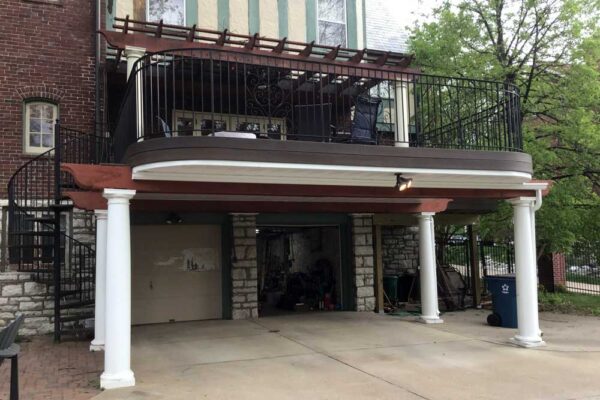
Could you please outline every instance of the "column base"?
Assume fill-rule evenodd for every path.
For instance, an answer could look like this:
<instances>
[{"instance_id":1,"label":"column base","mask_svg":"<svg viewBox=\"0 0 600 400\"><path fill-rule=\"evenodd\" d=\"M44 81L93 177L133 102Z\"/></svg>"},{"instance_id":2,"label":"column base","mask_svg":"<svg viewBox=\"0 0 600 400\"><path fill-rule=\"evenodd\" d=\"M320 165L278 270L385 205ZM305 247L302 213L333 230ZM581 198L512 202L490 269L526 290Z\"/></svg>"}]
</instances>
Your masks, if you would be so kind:
<instances>
[{"instance_id":1,"label":"column base","mask_svg":"<svg viewBox=\"0 0 600 400\"><path fill-rule=\"evenodd\" d=\"M421 316L418 318L418 322L424 323L427 324L433 324L442 323L444 322L443 319L442 319L437 316Z\"/></svg>"},{"instance_id":2,"label":"column base","mask_svg":"<svg viewBox=\"0 0 600 400\"><path fill-rule=\"evenodd\" d=\"M134 373L130 370L126 371L114 374L115 373L108 373L104 372L100 378L100 385L102 389L113 389L127 387L135 386L135 380Z\"/></svg>"},{"instance_id":3,"label":"column base","mask_svg":"<svg viewBox=\"0 0 600 400\"><path fill-rule=\"evenodd\" d=\"M90 348L88 349L92 352L104 351L104 343L98 342L94 340L90 344Z\"/></svg>"},{"instance_id":4,"label":"column base","mask_svg":"<svg viewBox=\"0 0 600 400\"><path fill-rule=\"evenodd\" d=\"M510 339L510 342L516 345L521 347L528 348L541 347L546 345L546 343L540 338L542 337L525 337L517 335L514 336L514 337Z\"/></svg>"}]
</instances>

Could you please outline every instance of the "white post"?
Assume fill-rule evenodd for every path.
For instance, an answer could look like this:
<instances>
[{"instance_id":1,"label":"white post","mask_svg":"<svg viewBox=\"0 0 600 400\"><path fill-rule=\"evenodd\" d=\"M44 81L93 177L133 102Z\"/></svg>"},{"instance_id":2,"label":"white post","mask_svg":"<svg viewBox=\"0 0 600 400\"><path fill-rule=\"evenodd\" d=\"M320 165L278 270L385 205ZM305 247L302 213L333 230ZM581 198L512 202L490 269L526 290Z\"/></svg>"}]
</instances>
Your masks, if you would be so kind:
<instances>
[{"instance_id":1,"label":"white post","mask_svg":"<svg viewBox=\"0 0 600 400\"><path fill-rule=\"evenodd\" d=\"M106 298L105 294L106 280L106 256L107 222L107 210L95 210L96 220L96 265L95 288L95 308L94 331L94 338L90 345L90 351L99 351L104 350L105 338L105 306Z\"/></svg>"},{"instance_id":2,"label":"white post","mask_svg":"<svg viewBox=\"0 0 600 400\"><path fill-rule=\"evenodd\" d=\"M139 139L143 138L143 79L142 75L143 71L135 74L136 90L136 128L137 138ZM127 62L127 79L131 78L131 73L134 67L135 62L145 55L145 49L140 47L126 46L125 51L125 55Z\"/></svg>"},{"instance_id":3,"label":"white post","mask_svg":"<svg viewBox=\"0 0 600 400\"><path fill-rule=\"evenodd\" d=\"M395 101L396 128L395 147L409 147L409 122L410 118L409 95L409 87L407 83L408 82L400 81L395 83L395 93L394 97Z\"/></svg>"},{"instance_id":4,"label":"white post","mask_svg":"<svg viewBox=\"0 0 600 400\"><path fill-rule=\"evenodd\" d=\"M538 312L537 283L537 274L534 238L535 229L532 219L534 198L523 197L509 200L513 206L514 218L514 232L515 256L518 333L510 340L516 344L523 347L537 347L545 344L540 335Z\"/></svg>"},{"instance_id":5,"label":"white post","mask_svg":"<svg viewBox=\"0 0 600 400\"><path fill-rule=\"evenodd\" d=\"M101 388L108 389L131 386L135 386L135 378L130 366L131 340L131 264L130 231L129 201L135 194L135 190L111 189L105 189L103 195L108 201L107 236L106 269L106 319L104 371L100 379Z\"/></svg>"},{"instance_id":6,"label":"white post","mask_svg":"<svg viewBox=\"0 0 600 400\"><path fill-rule=\"evenodd\" d=\"M418 215L419 225L419 246L420 268L421 306L422 309L420 321L426 323L441 323L444 321L439 318L436 267L435 242L433 213L429 212L423 212Z\"/></svg>"}]
</instances>

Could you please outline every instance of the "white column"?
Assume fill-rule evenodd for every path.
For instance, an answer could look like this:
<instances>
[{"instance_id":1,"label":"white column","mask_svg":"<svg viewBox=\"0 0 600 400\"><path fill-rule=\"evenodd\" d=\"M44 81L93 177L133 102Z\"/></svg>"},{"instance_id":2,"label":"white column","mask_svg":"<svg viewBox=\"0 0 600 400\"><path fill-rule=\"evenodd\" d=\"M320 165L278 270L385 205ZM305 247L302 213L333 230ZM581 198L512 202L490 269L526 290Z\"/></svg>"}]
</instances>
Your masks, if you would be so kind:
<instances>
[{"instance_id":1,"label":"white column","mask_svg":"<svg viewBox=\"0 0 600 400\"><path fill-rule=\"evenodd\" d=\"M136 132L138 138L143 138L143 81L142 72L135 74L136 90ZM135 62L145 55L145 49L140 47L126 46L125 51L125 55L127 62L127 79L131 78L131 73L134 67Z\"/></svg>"},{"instance_id":2,"label":"white column","mask_svg":"<svg viewBox=\"0 0 600 400\"><path fill-rule=\"evenodd\" d=\"M514 232L515 256L518 333L510 340L515 344L525 347L537 347L545 344L540 335L538 312L537 283L537 270L535 261L534 228L532 219L534 198L522 197L510 200L513 206L514 218Z\"/></svg>"},{"instance_id":3,"label":"white column","mask_svg":"<svg viewBox=\"0 0 600 400\"><path fill-rule=\"evenodd\" d=\"M104 350L105 338L105 306L106 298L105 294L106 274L106 254L107 210L95 210L96 220L96 265L95 288L95 308L94 331L94 338L90 345L90 351L99 351Z\"/></svg>"},{"instance_id":4,"label":"white column","mask_svg":"<svg viewBox=\"0 0 600 400\"><path fill-rule=\"evenodd\" d=\"M395 116L396 128L395 147L409 147L409 123L410 117L409 94L409 86L407 82L401 81L395 83L395 92L394 96L395 102Z\"/></svg>"},{"instance_id":5,"label":"white column","mask_svg":"<svg viewBox=\"0 0 600 400\"><path fill-rule=\"evenodd\" d=\"M442 323L443 319L439 319L436 265L435 244L433 212L423 212L418 215L419 225L419 245L420 271L421 311L420 321L426 323Z\"/></svg>"},{"instance_id":6,"label":"white column","mask_svg":"<svg viewBox=\"0 0 600 400\"><path fill-rule=\"evenodd\" d=\"M131 386L135 385L135 378L130 366L131 340L131 262L129 201L135 194L135 190L111 189L105 189L103 195L108 201L106 267L106 318L104 371L100 379L101 388L108 389Z\"/></svg>"}]
</instances>

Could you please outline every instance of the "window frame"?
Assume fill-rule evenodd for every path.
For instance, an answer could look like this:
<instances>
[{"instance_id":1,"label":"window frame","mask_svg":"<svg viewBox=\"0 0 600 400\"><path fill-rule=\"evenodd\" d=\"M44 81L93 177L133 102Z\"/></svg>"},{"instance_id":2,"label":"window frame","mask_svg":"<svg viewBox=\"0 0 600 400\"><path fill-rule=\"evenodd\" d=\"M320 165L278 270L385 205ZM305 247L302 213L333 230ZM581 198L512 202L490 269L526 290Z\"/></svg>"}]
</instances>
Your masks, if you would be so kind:
<instances>
[{"instance_id":1,"label":"window frame","mask_svg":"<svg viewBox=\"0 0 600 400\"><path fill-rule=\"evenodd\" d=\"M145 3L146 4L145 9L145 13L146 21L149 22L155 22L157 23L161 20L157 21L150 21L150 15L149 17L150 7L150 2L153 0L146 0ZM183 24L180 26L187 26L187 2L186 0L182 0L183 4ZM168 22L167 25L169 25Z\"/></svg>"},{"instance_id":2,"label":"window frame","mask_svg":"<svg viewBox=\"0 0 600 400\"><path fill-rule=\"evenodd\" d=\"M58 103L49 99L43 98L32 98L24 101L23 105L24 109L23 114L24 119L23 126L23 150L25 154L38 155L46 152L54 148L55 129L54 125L59 116L60 111ZM44 146L40 136L41 143L40 141L41 146L32 146L30 140L30 120L31 106L38 104L52 106L53 112L53 123L52 142L50 146Z\"/></svg>"},{"instance_id":3,"label":"window frame","mask_svg":"<svg viewBox=\"0 0 600 400\"><path fill-rule=\"evenodd\" d=\"M321 21L336 24L341 24L341 22L328 20L323 18L319 18L319 0L316 0L316 44L322 44L319 39L320 39L320 26L319 22ZM344 34L345 45L341 47L348 47L348 18L347 14L348 10L347 8L348 4L347 5L347 0L340 0L343 2L344 8L343 16ZM337 46L337 45L323 44L328 46Z\"/></svg>"}]
</instances>

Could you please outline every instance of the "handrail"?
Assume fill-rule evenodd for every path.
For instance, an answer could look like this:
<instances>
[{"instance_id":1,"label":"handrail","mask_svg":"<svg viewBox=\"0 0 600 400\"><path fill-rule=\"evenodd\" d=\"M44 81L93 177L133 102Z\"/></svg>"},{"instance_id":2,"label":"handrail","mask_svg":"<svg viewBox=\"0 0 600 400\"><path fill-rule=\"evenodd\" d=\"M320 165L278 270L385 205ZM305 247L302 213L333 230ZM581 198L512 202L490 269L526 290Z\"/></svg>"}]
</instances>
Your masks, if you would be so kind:
<instances>
[{"instance_id":1,"label":"handrail","mask_svg":"<svg viewBox=\"0 0 600 400\"><path fill-rule=\"evenodd\" d=\"M380 102L377 118L368 114L366 131L372 134L373 142L377 142L374 124L381 128L391 127L395 131L377 133L377 137L393 137L383 142L401 146L497 151L522 151L520 98L517 86L497 81L432 75L413 72L392 72L361 64L360 70L334 65L326 59L272 60L273 56L246 52L242 49L203 48L199 49L180 48L145 55L133 65L114 134L117 161L122 161L127 147L137 141L150 139L158 136L201 135L213 134L219 130L253 132L263 137L318 141L335 141L335 137L354 138L356 118L353 111L359 96ZM462 138L465 127L469 130L469 141ZM436 135L444 137L443 141L435 139Z\"/></svg>"}]
</instances>

